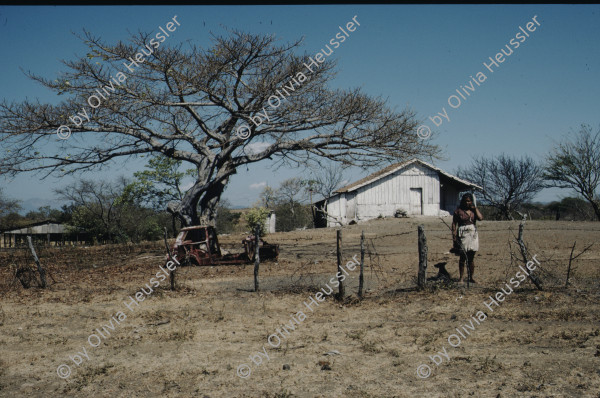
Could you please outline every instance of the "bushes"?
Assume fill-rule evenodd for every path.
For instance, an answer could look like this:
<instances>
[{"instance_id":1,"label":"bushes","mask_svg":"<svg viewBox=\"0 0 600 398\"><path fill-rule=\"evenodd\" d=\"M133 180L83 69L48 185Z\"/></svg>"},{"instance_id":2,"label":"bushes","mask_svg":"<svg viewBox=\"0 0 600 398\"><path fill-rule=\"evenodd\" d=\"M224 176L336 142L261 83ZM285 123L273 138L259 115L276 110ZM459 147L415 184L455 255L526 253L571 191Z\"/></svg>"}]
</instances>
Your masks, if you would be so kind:
<instances>
[{"instance_id":1,"label":"bushes","mask_svg":"<svg viewBox=\"0 0 600 398\"><path fill-rule=\"evenodd\" d=\"M269 210L263 207L258 208L252 208L243 216L250 230L250 231L254 232L258 226L259 228L259 234L262 238L262 236L266 235L266 228L265 221L270 212Z\"/></svg>"}]
</instances>

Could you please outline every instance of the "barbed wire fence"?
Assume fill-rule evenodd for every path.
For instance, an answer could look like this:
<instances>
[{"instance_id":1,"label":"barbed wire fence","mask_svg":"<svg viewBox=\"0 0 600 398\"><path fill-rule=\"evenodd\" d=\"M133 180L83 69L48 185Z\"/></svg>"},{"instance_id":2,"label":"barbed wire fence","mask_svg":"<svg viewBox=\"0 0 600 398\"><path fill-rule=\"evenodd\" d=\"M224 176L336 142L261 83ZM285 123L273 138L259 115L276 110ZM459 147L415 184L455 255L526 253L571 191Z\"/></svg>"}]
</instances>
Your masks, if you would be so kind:
<instances>
[{"instance_id":1,"label":"barbed wire fence","mask_svg":"<svg viewBox=\"0 0 600 398\"><path fill-rule=\"evenodd\" d=\"M519 266L526 266L536 255L537 265L536 272L531 274L534 279L528 279L533 288L555 289L571 287L575 289L587 289L600 286L598 281L578 275L580 260L594 260L585 254L591 253L597 242L588 242L577 247L577 241L568 242L570 253L565 258L563 248L554 252L549 251L543 237L536 236L538 231L551 232L579 231L593 233L600 233L597 224L592 224L588 227L557 225L543 226L512 222L501 227L488 224L483 229L479 229L479 234L498 233L507 233L504 247L500 249L500 261L504 264L499 271L503 276L502 280L508 281L519 270ZM402 255L406 258L408 254L414 259L408 264L400 264L402 269L408 268L409 280L413 287L416 285L418 269L417 253L417 225L411 225L410 229L393 233L378 234L367 230L354 229L350 231L342 227L343 233L350 233L351 238L344 244L344 252L358 253L359 247L356 238L358 230L365 233L365 274L378 283L391 280L390 276L398 276L397 268L388 266L392 257ZM449 251L452 244L451 227L441 218L440 223L444 228L435 227L426 229L427 239L438 244L429 247L429 262L445 265L455 258ZM324 273L320 261L309 260L293 272L292 284L298 283L310 277L310 283L315 284ZM405 246L398 250L390 250L389 239L399 239L398 247ZM439 240L448 242L448 249L439 250ZM450 278L440 281L451 286L456 281ZM406 236L414 237L414 242L406 243ZM493 244L499 243L496 236ZM335 233L332 228L331 233L333 239ZM520 224L521 234L517 233ZM430 276L429 281L437 279ZM499 283L500 279L491 283ZM428 270L428 276L433 275ZM539 281L539 288L535 281ZM382 244L384 249L380 250ZM387 266L382 265L386 262Z\"/></svg>"}]
</instances>

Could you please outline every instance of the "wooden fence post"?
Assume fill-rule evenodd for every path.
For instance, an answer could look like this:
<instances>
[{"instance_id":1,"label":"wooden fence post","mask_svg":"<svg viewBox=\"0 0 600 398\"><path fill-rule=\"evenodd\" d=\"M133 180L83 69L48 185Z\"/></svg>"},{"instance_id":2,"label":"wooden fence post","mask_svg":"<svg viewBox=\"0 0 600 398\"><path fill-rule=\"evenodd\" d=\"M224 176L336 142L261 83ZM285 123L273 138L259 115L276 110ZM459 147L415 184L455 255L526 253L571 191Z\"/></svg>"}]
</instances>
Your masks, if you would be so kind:
<instances>
[{"instance_id":1,"label":"wooden fence post","mask_svg":"<svg viewBox=\"0 0 600 398\"><path fill-rule=\"evenodd\" d=\"M361 253L359 281L359 286L358 295L361 300L363 297L364 275L363 276L364 268L364 255L365 251L364 244L364 229L361 234L361 238L360 249Z\"/></svg>"},{"instance_id":2,"label":"wooden fence post","mask_svg":"<svg viewBox=\"0 0 600 398\"><path fill-rule=\"evenodd\" d=\"M418 225L418 241L419 261L418 282L418 286L421 290L425 287L426 283L427 257L428 250L426 237L424 229L424 225Z\"/></svg>"},{"instance_id":3,"label":"wooden fence post","mask_svg":"<svg viewBox=\"0 0 600 398\"><path fill-rule=\"evenodd\" d=\"M259 291L259 281L258 277L260 261L259 248L259 241L260 225L257 225L256 229L255 230L255 256L254 277L254 291L257 292Z\"/></svg>"},{"instance_id":4,"label":"wooden fence post","mask_svg":"<svg viewBox=\"0 0 600 398\"><path fill-rule=\"evenodd\" d=\"M39 260L32 243L32 239L29 235L27 236L28 244L35 262L37 266L38 271L40 275L41 283L41 288L45 288L47 284L46 279L46 273L44 269L42 267Z\"/></svg>"},{"instance_id":5,"label":"wooden fence post","mask_svg":"<svg viewBox=\"0 0 600 398\"><path fill-rule=\"evenodd\" d=\"M173 259L171 251L168 245L167 238L167 229L168 228L164 227L164 240L168 256L170 260L174 263L176 262ZM171 269L169 273L170 281L170 288L171 290L175 290L175 270L171 271Z\"/></svg>"},{"instance_id":6,"label":"wooden fence post","mask_svg":"<svg viewBox=\"0 0 600 398\"><path fill-rule=\"evenodd\" d=\"M566 278L565 287L566 288L567 288L569 284L569 280L571 271L571 267L573 258L573 253L576 245L576 241L575 241L572 247L572 249L570 254L569 261Z\"/></svg>"},{"instance_id":7,"label":"wooden fence post","mask_svg":"<svg viewBox=\"0 0 600 398\"><path fill-rule=\"evenodd\" d=\"M338 275L339 286L338 299L343 300L345 293L343 282L341 275L343 275L341 266L342 262L342 232L340 228L337 232L337 267Z\"/></svg>"}]
</instances>

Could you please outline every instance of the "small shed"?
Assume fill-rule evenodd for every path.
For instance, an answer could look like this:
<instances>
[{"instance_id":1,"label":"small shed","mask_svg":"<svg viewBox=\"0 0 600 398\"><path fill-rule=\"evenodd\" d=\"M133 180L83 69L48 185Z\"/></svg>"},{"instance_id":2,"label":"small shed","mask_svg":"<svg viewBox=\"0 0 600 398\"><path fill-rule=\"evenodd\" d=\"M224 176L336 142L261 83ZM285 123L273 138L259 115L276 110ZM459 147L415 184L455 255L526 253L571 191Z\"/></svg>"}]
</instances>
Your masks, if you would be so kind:
<instances>
[{"instance_id":1,"label":"small shed","mask_svg":"<svg viewBox=\"0 0 600 398\"><path fill-rule=\"evenodd\" d=\"M0 244L4 247L12 247L27 244L27 235L32 236L32 240L39 243L50 245L65 245L65 237L70 240L74 238L77 243L81 240L85 240L89 238L87 233L80 233L70 234L65 225L51 220L45 220L38 222L29 224L18 228L2 231L1 234Z\"/></svg>"},{"instance_id":2,"label":"small shed","mask_svg":"<svg viewBox=\"0 0 600 398\"><path fill-rule=\"evenodd\" d=\"M450 174L428 163L418 159L413 159L405 162L393 164L362 179L335 191L331 197L315 203L318 215L315 221L315 226L328 227L345 225L353 221L363 221L379 217L394 216L397 210L401 210L412 216L441 216L451 214L458 205L460 192L482 190L479 186Z\"/></svg>"}]
</instances>

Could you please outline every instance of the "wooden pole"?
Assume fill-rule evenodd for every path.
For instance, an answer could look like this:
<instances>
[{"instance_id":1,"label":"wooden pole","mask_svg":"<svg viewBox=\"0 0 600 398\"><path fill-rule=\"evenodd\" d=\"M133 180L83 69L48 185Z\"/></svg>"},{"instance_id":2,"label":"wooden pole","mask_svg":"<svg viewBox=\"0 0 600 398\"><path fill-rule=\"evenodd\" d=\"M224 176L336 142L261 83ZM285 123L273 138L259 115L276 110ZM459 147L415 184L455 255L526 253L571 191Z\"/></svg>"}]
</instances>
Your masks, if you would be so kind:
<instances>
[{"instance_id":1,"label":"wooden pole","mask_svg":"<svg viewBox=\"0 0 600 398\"><path fill-rule=\"evenodd\" d=\"M343 276L343 272L341 267L342 261L342 231L337 229L337 271L339 286L338 299L341 300L345 297L345 293L342 276Z\"/></svg>"},{"instance_id":2,"label":"wooden pole","mask_svg":"<svg viewBox=\"0 0 600 398\"><path fill-rule=\"evenodd\" d=\"M361 300L363 297L364 275L364 255L365 251L364 244L364 229L361 233L361 241L360 246L361 256L360 265L359 284L359 288L358 295Z\"/></svg>"},{"instance_id":3,"label":"wooden pole","mask_svg":"<svg viewBox=\"0 0 600 398\"><path fill-rule=\"evenodd\" d=\"M571 268L573 257L573 253L576 245L576 241L575 241L572 247L572 249L570 255L567 273L566 279L565 288L568 287L569 283Z\"/></svg>"},{"instance_id":4,"label":"wooden pole","mask_svg":"<svg viewBox=\"0 0 600 398\"><path fill-rule=\"evenodd\" d=\"M427 257L428 250L426 237L424 229L424 225L418 225L418 241L419 261L418 282L418 286L421 290L425 287L426 283Z\"/></svg>"},{"instance_id":5,"label":"wooden pole","mask_svg":"<svg viewBox=\"0 0 600 398\"><path fill-rule=\"evenodd\" d=\"M168 245L167 238L167 233L168 235L167 229L168 228L164 227L164 240L168 256L170 260L174 263L175 263L175 261L172 256L171 251ZM170 288L171 290L175 290L175 273L176 269L174 270L169 272L170 282Z\"/></svg>"},{"instance_id":6,"label":"wooden pole","mask_svg":"<svg viewBox=\"0 0 600 398\"><path fill-rule=\"evenodd\" d=\"M259 291L259 280L258 278L260 261L259 248L259 243L260 225L257 225L255 231L255 254L254 277L254 291L257 292Z\"/></svg>"},{"instance_id":7,"label":"wooden pole","mask_svg":"<svg viewBox=\"0 0 600 398\"><path fill-rule=\"evenodd\" d=\"M41 283L41 288L45 288L47 284L46 279L46 273L44 269L43 269L33 246L31 236L27 235L28 244L35 262L37 266L38 271L40 275Z\"/></svg>"}]
</instances>

